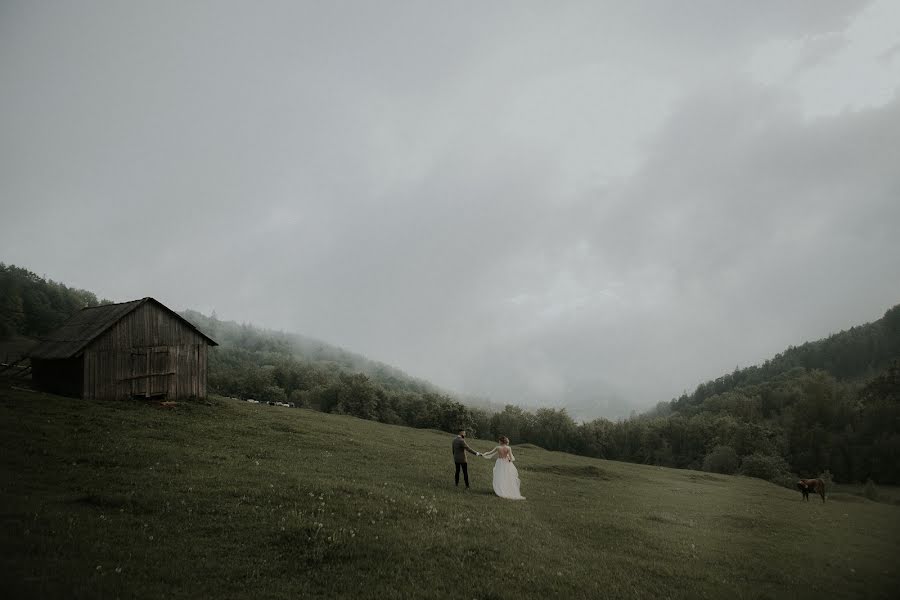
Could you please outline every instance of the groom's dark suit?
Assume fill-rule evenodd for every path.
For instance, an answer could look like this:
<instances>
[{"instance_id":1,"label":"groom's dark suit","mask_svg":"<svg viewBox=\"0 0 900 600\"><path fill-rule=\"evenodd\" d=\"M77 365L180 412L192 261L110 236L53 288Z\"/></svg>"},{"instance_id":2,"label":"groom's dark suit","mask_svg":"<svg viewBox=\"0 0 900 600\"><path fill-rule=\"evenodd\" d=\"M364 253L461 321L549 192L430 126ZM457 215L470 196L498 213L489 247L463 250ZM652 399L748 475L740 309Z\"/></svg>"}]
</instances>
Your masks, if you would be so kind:
<instances>
[{"instance_id":1,"label":"groom's dark suit","mask_svg":"<svg viewBox=\"0 0 900 600\"><path fill-rule=\"evenodd\" d=\"M469 489L469 483L466 452L478 454L468 446L463 437L458 436L453 440L452 447L456 469L455 474L455 483L458 487L459 481L460 470L462 470L464 477L465 486Z\"/></svg>"}]
</instances>

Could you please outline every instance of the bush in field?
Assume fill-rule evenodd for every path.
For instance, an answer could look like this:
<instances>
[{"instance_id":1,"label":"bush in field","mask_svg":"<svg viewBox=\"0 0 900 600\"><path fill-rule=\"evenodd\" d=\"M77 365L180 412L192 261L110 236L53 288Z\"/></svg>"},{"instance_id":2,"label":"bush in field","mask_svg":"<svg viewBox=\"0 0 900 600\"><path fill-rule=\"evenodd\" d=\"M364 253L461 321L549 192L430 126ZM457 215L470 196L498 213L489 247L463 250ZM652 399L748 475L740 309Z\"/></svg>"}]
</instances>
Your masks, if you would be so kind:
<instances>
[{"instance_id":1,"label":"bush in field","mask_svg":"<svg viewBox=\"0 0 900 600\"><path fill-rule=\"evenodd\" d=\"M739 464L739 459L734 449L729 446L720 445L715 448L705 456L702 467L704 471L725 474L733 474L737 471Z\"/></svg>"},{"instance_id":2,"label":"bush in field","mask_svg":"<svg viewBox=\"0 0 900 600\"><path fill-rule=\"evenodd\" d=\"M781 457L755 453L750 455L744 456L741 462L740 473L746 476L758 478L770 481L776 481L784 478L784 476L790 474L789 468L785 460Z\"/></svg>"},{"instance_id":3,"label":"bush in field","mask_svg":"<svg viewBox=\"0 0 900 600\"><path fill-rule=\"evenodd\" d=\"M291 393L289 397L290 402L294 403L298 407L309 408L311 405L311 392L307 390L294 389Z\"/></svg>"},{"instance_id":4,"label":"bush in field","mask_svg":"<svg viewBox=\"0 0 900 600\"><path fill-rule=\"evenodd\" d=\"M258 395L258 399L277 402L284 402L288 400L285 392L280 386L270 385L265 387L262 393Z\"/></svg>"},{"instance_id":5,"label":"bush in field","mask_svg":"<svg viewBox=\"0 0 900 600\"><path fill-rule=\"evenodd\" d=\"M865 484L864 493L865 497L873 501L877 501L879 497L879 492L876 484L870 479L868 479Z\"/></svg>"},{"instance_id":6,"label":"bush in field","mask_svg":"<svg viewBox=\"0 0 900 600\"><path fill-rule=\"evenodd\" d=\"M775 475L770 481L782 487L792 489L796 489L797 484L799 477L795 474L786 472L782 472Z\"/></svg>"},{"instance_id":7,"label":"bush in field","mask_svg":"<svg viewBox=\"0 0 900 600\"><path fill-rule=\"evenodd\" d=\"M834 479L832 473L827 469L818 475L818 478L824 482L826 492L831 491L834 483Z\"/></svg>"}]
</instances>

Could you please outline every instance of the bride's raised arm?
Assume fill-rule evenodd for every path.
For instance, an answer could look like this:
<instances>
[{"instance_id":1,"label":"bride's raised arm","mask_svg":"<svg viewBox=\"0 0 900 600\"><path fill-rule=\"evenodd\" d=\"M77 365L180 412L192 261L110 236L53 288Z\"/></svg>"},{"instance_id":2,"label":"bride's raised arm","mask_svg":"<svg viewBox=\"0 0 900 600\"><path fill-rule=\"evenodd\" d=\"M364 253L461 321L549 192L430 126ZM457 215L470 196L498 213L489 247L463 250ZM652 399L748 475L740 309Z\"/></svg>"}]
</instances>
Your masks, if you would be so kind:
<instances>
[{"instance_id":1,"label":"bride's raised arm","mask_svg":"<svg viewBox=\"0 0 900 600\"><path fill-rule=\"evenodd\" d=\"M500 447L498 445L488 452L482 453L482 457L487 458L491 458L498 452Z\"/></svg>"}]
</instances>

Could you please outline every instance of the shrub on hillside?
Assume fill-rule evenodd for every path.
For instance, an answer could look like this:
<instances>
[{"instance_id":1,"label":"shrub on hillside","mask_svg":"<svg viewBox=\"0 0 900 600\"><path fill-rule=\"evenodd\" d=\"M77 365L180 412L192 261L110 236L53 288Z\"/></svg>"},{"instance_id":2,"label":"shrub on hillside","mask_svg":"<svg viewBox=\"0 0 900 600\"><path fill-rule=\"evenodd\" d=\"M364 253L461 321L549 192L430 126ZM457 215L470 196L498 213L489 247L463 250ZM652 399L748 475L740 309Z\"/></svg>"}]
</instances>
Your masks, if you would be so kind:
<instances>
[{"instance_id":1,"label":"shrub on hillside","mask_svg":"<svg viewBox=\"0 0 900 600\"><path fill-rule=\"evenodd\" d=\"M293 403L298 407L309 408L311 405L311 392L307 390L294 389L290 394L289 401Z\"/></svg>"},{"instance_id":2,"label":"shrub on hillside","mask_svg":"<svg viewBox=\"0 0 900 600\"><path fill-rule=\"evenodd\" d=\"M796 489L799 477L795 474L787 472L779 472L770 481L775 484L789 489Z\"/></svg>"},{"instance_id":3,"label":"shrub on hillside","mask_svg":"<svg viewBox=\"0 0 900 600\"><path fill-rule=\"evenodd\" d=\"M831 491L834 483L834 479L832 473L827 469L818 475L818 478L822 480L825 486L826 493L827 492Z\"/></svg>"},{"instance_id":4,"label":"shrub on hillside","mask_svg":"<svg viewBox=\"0 0 900 600\"><path fill-rule=\"evenodd\" d=\"M280 402L287 402L287 396L285 392L280 386L270 385L263 389L262 393L258 394L258 399L267 401Z\"/></svg>"},{"instance_id":5,"label":"shrub on hillside","mask_svg":"<svg viewBox=\"0 0 900 600\"><path fill-rule=\"evenodd\" d=\"M868 479L865 484L864 493L865 497L873 501L877 501L879 497L879 492L876 484L870 479Z\"/></svg>"},{"instance_id":6,"label":"shrub on hillside","mask_svg":"<svg viewBox=\"0 0 900 600\"><path fill-rule=\"evenodd\" d=\"M755 453L743 457L741 461L740 473L746 476L758 478L770 481L777 481L791 474L788 465L782 457Z\"/></svg>"},{"instance_id":7,"label":"shrub on hillside","mask_svg":"<svg viewBox=\"0 0 900 600\"><path fill-rule=\"evenodd\" d=\"M729 446L720 445L715 448L705 456L702 467L704 471L725 474L733 474L737 471L739 464L739 459L734 449Z\"/></svg>"}]
</instances>

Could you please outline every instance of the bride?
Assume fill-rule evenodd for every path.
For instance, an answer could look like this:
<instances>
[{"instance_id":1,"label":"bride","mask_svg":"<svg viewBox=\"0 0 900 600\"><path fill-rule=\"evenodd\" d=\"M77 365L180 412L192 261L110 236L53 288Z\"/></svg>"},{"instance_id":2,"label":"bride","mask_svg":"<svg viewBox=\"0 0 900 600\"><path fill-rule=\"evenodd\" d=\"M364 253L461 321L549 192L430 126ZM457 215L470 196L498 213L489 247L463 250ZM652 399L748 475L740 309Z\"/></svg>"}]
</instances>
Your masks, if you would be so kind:
<instances>
[{"instance_id":1,"label":"bride","mask_svg":"<svg viewBox=\"0 0 900 600\"><path fill-rule=\"evenodd\" d=\"M494 466L493 477L493 489L498 497L520 501L525 499L520 493L520 482L517 469L513 463L516 460L509 445L509 439L502 435L499 439L499 445L490 451L482 454L484 458L489 459L496 455L497 459Z\"/></svg>"}]
</instances>

